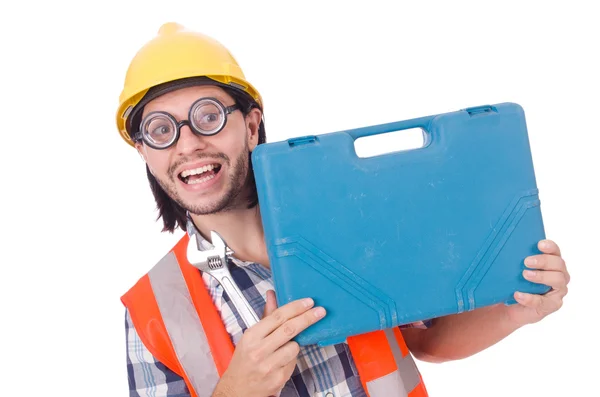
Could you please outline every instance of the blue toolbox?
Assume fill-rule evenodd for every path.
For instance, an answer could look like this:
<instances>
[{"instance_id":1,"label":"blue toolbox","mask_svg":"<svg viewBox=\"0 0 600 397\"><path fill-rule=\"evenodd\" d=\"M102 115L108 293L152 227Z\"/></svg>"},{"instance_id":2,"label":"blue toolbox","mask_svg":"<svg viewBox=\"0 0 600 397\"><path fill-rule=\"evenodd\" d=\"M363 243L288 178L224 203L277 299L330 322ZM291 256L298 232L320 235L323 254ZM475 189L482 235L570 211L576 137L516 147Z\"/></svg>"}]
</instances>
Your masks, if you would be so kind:
<instances>
[{"instance_id":1,"label":"blue toolbox","mask_svg":"<svg viewBox=\"0 0 600 397\"><path fill-rule=\"evenodd\" d=\"M537 244L545 235L524 112L518 104L501 103L403 121L325 134L306 136L259 145L252 154L253 163L267 248L279 306L299 298L311 297L328 311L326 317L300 334L296 339L301 345L316 344L323 346L341 342L350 336L500 303L512 304L515 290L543 294L549 288L525 280L522 275L524 257L538 253ZM358 157L354 141L361 137L421 127L426 141L423 147L370 157Z\"/></svg>"}]
</instances>

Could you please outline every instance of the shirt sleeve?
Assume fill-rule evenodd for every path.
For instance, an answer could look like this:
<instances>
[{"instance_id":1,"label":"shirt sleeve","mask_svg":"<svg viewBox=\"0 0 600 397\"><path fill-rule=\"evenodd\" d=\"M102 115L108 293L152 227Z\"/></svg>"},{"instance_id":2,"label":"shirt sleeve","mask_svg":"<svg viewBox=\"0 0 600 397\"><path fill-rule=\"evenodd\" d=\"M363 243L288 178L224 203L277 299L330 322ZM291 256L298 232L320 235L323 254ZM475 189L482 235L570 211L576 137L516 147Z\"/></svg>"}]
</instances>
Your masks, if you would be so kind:
<instances>
[{"instance_id":1,"label":"shirt sleeve","mask_svg":"<svg viewBox=\"0 0 600 397\"><path fill-rule=\"evenodd\" d=\"M125 325L126 329L127 361L127 366L129 389L129 397L191 397L184 380L156 359L144 345L134 327L127 309Z\"/></svg>"}]
</instances>

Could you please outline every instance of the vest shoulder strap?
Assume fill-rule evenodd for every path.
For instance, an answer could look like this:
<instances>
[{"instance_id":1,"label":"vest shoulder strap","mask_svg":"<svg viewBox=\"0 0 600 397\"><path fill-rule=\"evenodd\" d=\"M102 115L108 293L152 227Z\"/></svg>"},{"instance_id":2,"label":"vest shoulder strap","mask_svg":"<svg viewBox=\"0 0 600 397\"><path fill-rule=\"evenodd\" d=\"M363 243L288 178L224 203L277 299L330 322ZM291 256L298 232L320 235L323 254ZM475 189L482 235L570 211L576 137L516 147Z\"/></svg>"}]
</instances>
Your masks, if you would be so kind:
<instances>
[{"instance_id":1,"label":"vest shoulder strap","mask_svg":"<svg viewBox=\"0 0 600 397\"><path fill-rule=\"evenodd\" d=\"M128 308L135 328L144 344L155 358L183 378L194 396L203 397L207 391L212 390L219 378L226 370L234 351L233 343L207 290L199 270L190 264L187 258L187 246L190 238L186 233L171 250L143 277L122 297L123 304Z\"/></svg>"},{"instance_id":2,"label":"vest shoulder strap","mask_svg":"<svg viewBox=\"0 0 600 397\"><path fill-rule=\"evenodd\" d=\"M146 274L128 291L120 299L128 311L136 331L144 345L156 359L183 378L183 372L177 360L175 359L176 355L165 326L161 318L160 311L152 290L152 288L148 274Z\"/></svg>"}]
</instances>

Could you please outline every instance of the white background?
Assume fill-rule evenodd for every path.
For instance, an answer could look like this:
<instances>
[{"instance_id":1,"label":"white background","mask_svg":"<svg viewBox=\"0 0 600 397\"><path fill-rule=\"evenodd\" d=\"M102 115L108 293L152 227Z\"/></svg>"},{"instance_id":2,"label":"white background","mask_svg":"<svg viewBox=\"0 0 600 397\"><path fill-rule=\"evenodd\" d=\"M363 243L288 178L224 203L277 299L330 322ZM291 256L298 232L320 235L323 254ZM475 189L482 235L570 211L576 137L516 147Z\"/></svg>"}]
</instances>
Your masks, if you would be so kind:
<instances>
[{"instance_id":1,"label":"white background","mask_svg":"<svg viewBox=\"0 0 600 397\"><path fill-rule=\"evenodd\" d=\"M552 396L596 393L599 349L597 328L598 244L599 105L598 14L591 2L571 1L424 2L408 1L319 2L209 1L196 0L155 3L149 1L97 2L5 2L0 10L2 133L1 157L2 205L1 348L0 395L128 396L125 361L124 310L118 298L181 236L161 234L142 161L135 151L120 140L113 118L126 69L136 50L155 35L162 22L176 21L212 36L228 46L265 99L268 138L273 141L299 135L329 132L506 101L518 102L525 109L547 234L561 246L573 279L562 311L523 329L473 358L439 365L419 363L431 396Z\"/></svg>"}]
</instances>

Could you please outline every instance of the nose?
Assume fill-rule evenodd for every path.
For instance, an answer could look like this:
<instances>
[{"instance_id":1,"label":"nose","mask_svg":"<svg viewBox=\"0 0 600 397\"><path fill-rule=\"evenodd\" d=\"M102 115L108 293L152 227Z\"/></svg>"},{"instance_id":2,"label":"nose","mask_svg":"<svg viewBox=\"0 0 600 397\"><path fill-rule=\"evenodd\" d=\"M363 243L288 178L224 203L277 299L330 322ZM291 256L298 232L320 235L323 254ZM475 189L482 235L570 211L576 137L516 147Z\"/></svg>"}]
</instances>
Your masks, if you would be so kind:
<instances>
[{"instance_id":1,"label":"nose","mask_svg":"<svg viewBox=\"0 0 600 397\"><path fill-rule=\"evenodd\" d=\"M197 135L190 129L189 125L182 125L179 138L176 144L176 148L179 155L185 156L193 154L195 152L205 150L207 146L207 137Z\"/></svg>"}]
</instances>

